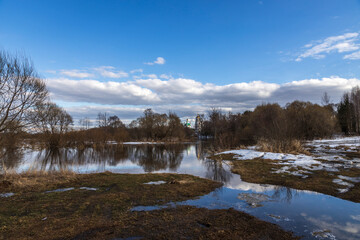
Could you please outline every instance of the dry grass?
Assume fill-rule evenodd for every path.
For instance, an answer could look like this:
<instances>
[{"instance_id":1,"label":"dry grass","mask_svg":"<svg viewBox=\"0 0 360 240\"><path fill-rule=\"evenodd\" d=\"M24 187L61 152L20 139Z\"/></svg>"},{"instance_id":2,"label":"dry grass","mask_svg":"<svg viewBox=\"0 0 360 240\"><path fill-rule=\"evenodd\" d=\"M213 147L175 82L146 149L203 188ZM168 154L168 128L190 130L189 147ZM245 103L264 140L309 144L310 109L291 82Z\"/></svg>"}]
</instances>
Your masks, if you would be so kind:
<instances>
[{"instance_id":1,"label":"dry grass","mask_svg":"<svg viewBox=\"0 0 360 240\"><path fill-rule=\"evenodd\" d=\"M72 179L72 174L58 174L16 175L8 175L7 178L15 182L20 181L19 187L26 185L15 192L15 195L8 198L2 198L0 206L0 239L89 239L89 237L76 237L93 229L116 226L122 232L126 231L127 226L123 224L132 212L127 211L135 206L164 204L174 201L183 201L208 193L221 186L221 183L188 175L166 174L115 174L107 172L104 173L75 175L78 179ZM50 190L73 187L73 190L64 192L43 193ZM154 185L143 184L152 181L164 181L168 184ZM97 188L97 191L80 190L81 187L88 187ZM31 179L35 176L44 181L45 185ZM101 235L97 239L108 239L107 235ZM40 186L29 191L29 186ZM4 188L6 192L10 192L8 188Z\"/></svg>"},{"instance_id":2,"label":"dry grass","mask_svg":"<svg viewBox=\"0 0 360 240\"><path fill-rule=\"evenodd\" d=\"M58 171L53 171L49 172L45 171L29 170L22 173L17 173L13 171L4 171L0 176L0 192L7 191L13 191L17 192L30 191L42 189L47 189L52 187L56 185L60 185L68 183L73 181L79 178L79 175L73 172L68 170Z\"/></svg>"},{"instance_id":3,"label":"dry grass","mask_svg":"<svg viewBox=\"0 0 360 240\"><path fill-rule=\"evenodd\" d=\"M296 139L290 140L275 140L265 139L261 139L257 142L258 150L266 152L284 153L299 154L303 154L310 155L310 153L305 149L304 149L303 145L300 140L294 140Z\"/></svg>"},{"instance_id":4,"label":"dry grass","mask_svg":"<svg viewBox=\"0 0 360 240\"><path fill-rule=\"evenodd\" d=\"M29 192L17 193L11 197L1 199L0 210L0 239L127 239L139 237L146 239L282 239L298 239L290 233L286 232L273 224L261 221L247 214L232 209L228 210L213 210L184 206L147 212L134 212L129 210L135 206L144 205L160 205L172 202L188 200L209 193L221 185L221 183L188 175L168 174L114 174L106 172L95 174L81 174L78 180L65 184L61 187L74 187L72 191L45 193L39 189ZM55 174L39 174L46 180L59 177L65 182L67 175ZM168 184L150 185L144 183L161 180ZM81 187L93 187L99 189L96 191L87 191L79 189ZM26 176L8 175L16 179L28 178Z\"/></svg>"}]
</instances>

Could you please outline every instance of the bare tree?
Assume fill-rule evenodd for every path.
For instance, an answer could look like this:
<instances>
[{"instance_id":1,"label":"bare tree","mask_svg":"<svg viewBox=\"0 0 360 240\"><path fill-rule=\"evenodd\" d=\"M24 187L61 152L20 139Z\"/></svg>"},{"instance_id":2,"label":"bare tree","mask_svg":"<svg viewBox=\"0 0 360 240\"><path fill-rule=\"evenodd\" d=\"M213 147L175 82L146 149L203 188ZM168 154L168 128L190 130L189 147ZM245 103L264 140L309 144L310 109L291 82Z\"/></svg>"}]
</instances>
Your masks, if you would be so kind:
<instances>
[{"instance_id":1,"label":"bare tree","mask_svg":"<svg viewBox=\"0 0 360 240\"><path fill-rule=\"evenodd\" d=\"M326 106L330 104L330 97L327 92L324 92L324 93L322 97L321 102L323 106Z\"/></svg>"},{"instance_id":2,"label":"bare tree","mask_svg":"<svg viewBox=\"0 0 360 240\"><path fill-rule=\"evenodd\" d=\"M71 116L63 109L58 106L54 103L49 102L44 104L38 104L35 109L32 115L32 120L36 125L43 133L50 134L61 134L65 133L69 130L69 126L73 124L73 120Z\"/></svg>"},{"instance_id":3,"label":"bare tree","mask_svg":"<svg viewBox=\"0 0 360 240\"><path fill-rule=\"evenodd\" d=\"M33 107L45 101L48 94L44 81L40 79L35 71L31 62L28 58L24 57L12 56L3 51L0 51L0 133L15 131L23 127L29 126L31 123L30 119L27 115L32 112Z\"/></svg>"},{"instance_id":4,"label":"bare tree","mask_svg":"<svg viewBox=\"0 0 360 240\"><path fill-rule=\"evenodd\" d=\"M108 125L107 113L106 112L104 113L99 112L97 117L98 125L99 128L103 127L107 127Z\"/></svg>"},{"instance_id":5,"label":"bare tree","mask_svg":"<svg viewBox=\"0 0 360 240\"><path fill-rule=\"evenodd\" d=\"M110 116L108 119L108 126L112 128L118 128L125 127L125 126L118 116L114 115L115 116Z\"/></svg>"},{"instance_id":6,"label":"bare tree","mask_svg":"<svg viewBox=\"0 0 360 240\"><path fill-rule=\"evenodd\" d=\"M81 125L83 129L87 129L86 130L90 128L91 124L91 122L89 118L87 117L84 118L79 120L79 124Z\"/></svg>"}]
</instances>

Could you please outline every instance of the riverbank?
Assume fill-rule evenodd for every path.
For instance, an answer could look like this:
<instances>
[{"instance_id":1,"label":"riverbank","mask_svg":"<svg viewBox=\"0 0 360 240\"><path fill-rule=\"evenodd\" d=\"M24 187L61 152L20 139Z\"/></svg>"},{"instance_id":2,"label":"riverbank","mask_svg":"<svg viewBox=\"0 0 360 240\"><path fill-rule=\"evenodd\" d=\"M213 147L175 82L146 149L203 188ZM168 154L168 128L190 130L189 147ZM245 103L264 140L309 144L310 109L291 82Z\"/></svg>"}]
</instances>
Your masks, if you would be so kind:
<instances>
[{"instance_id":1,"label":"riverbank","mask_svg":"<svg viewBox=\"0 0 360 240\"><path fill-rule=\"evenodd\" d=\"M228 238L258 239L262 238L271 239L296 239L292 234L282 230L276 225L259 220L247 214L233 210L211 210L186 206L177 207L145 212L136 212L130 211L133 207L141 205L158 205L190 199L207 194L220 187L221 183L189 175L177 174L117 174L106 172L105 173L87 174L59 173L54 175L50 173L9 174L0 176L0 192L1 196L0 215L0 239L107 239L137 237L141 239L157 239L182 238L186 236L195 239L203 238L210 239Z\"/></svg>"}]
</instances>

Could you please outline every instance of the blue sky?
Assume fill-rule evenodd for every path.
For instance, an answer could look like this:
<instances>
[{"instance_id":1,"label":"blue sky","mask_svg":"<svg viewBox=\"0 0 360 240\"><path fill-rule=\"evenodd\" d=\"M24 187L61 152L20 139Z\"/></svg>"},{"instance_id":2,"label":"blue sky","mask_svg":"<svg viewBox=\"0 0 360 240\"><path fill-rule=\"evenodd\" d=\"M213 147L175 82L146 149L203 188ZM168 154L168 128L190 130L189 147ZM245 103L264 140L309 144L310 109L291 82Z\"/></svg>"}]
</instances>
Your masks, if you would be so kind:
<instances>
[{"instance_id":1,"label":"blue sky","mask_svg":"<svg viewBox=\"0 0 360 240\"><path fill-rule=\"evenodd\" d=\"M134 0L122 1L38 1L0 0L0 49L12 52L21 52L31 57L40 75L46 79L53 99L76 117L93 116L102 109L128 120L137 117L147 106L163 112L173 110L183 117L190 117L211 107L218 107L235 112L253 108L257 103L278 101L283 104L296 99L318 101L324 91L328 91L334 102L338 101L343 92L358 84L360 69L360 0L311 0L293 1L287 0L207 1L138 1Z\"/></svg>"}]
</instances>

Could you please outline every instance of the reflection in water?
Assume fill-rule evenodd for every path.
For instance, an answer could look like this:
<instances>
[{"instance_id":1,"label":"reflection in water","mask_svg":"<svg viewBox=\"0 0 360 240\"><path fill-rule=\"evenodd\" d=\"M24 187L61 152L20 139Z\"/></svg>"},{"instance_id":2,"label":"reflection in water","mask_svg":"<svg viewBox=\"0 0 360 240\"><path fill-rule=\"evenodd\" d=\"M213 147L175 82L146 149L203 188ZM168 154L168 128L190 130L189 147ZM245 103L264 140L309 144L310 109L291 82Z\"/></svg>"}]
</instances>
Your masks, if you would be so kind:
<instances>
[{"instance_id":1,"label":"reflection in water","mask_svg":"<svg viewBox=\"0 0 360 240\"><path fill-rule=\"evenodd\" d=\"M292 198L297 195L299 191L298 191L294 189L288 188L290 187L275 186L274 191L274 192L272 195L272 199L277 199L275 200L289 203L291 203Z\"/></svg>"},{"instance_id":2,"label":"reflection in water","mask_svg":"<svg viewBox=\"0 0 360 240\"><path fill-rule=\"evenodd\" d=\"M92 164L98 165L97 169L101 169L105 170L107 166L116 166L120 163L129 161L143 168L144 172L151 172L164 170L177 171L184 157L184 152L189 149L191 145L182 144L156 145L145 144L147 145L111 145L101 148L87 148L83 149L65 148L59 148L43 149L38 151L18 149L14 150L2 149L2 158L3 164L7 169L24 170L21 166L27 163L29 168L48 171L71 169L75 166L80 167Z\"/></svg>"},{"instance_id":3,"label":"reflection in water","mask_svg":"<svg viewBox=\"0 0 360 240\"><path fill-rule=\"evenodd\" d=\"M0 160L1 158L0 170L3 170L14 169L20 164L22 159L24 155L24 150L20 148L13 146L15 147L9 146L11 147L5 147L0 149Z\"/></svg>"},{"instance_id":4,"label":"reflection in water","mask_svg":"<svg viewBox=\"0 0 360 240\"><path fill-rule=\"evenodd\" d=\"M231 172L225 169L223 165L226 164L225 162L211 159L204 159L202 163L206 166L207 170L205 177L212 180L221 182L225 183L229 182L232 176Z\"/></svg>"},{"instance_id":5,"label":"reflection in water","mask_svg":"<svg viewBox=\"0 0 360 240\"><path fill-rule=\"evenodd\" d=\"M74 156L75 154L69 149L61 149L56 148L52 149L46 149L38 153L37 158L40 160L36 163L40 163L40 170L47 170L51 171L58 170L65 170L69 168L70 164L74 163L73 162Z\"/></svg>"},{"instance_id":6,"label":"reflection in water","mask_svg":"<svg viewBox=\"0 0 360 240\"><path fill-rule=\"evenodd\" d=\"M168 145L146 145L138 146L135 148L131 148L131 153L128 158L134 163L140 166L142 166L145 172L151 172L169 169L171 171L176 171L179 167L182 161L183 157L183 151L189 146L182 144L172 144Z\"/></svg>"},{"instance_id":7,"label":"reflection in water","mask_svg":"<svg viewBox=\"0 0 360 240\"><path fill-rule=\"evenodd\" d=\"M207 159L207 150L212 147L207 143L201 142L196 144L171 144L115 145L109 145L103 148L90 148L82 149L64 148L48 150L1 149L1 155L2 165L7 169L13 169L19 172L29 169L36 169L48 171L70 169L81 173L109 171L124 173L169 172L184 173L223 182L224 186L211 193L196 200L187 201L186 204L210 208L233 208L247 212L264 220L276 223L285 229L293 231L298 235L305 235L308 239L312 238L311 232L320 230L329 229L339 239L360 239L360 204L351 202L325 195L307 191L299 191L284 187L243 182L239 175L231 173L230 167L226 162ZM245 202L238 198L240 193L260 193L269 196L269 200L262 203L263 207L252 208ZM258 194L254 194L251 196L259 196ZM270 216L277 216L276 218Z\"/></svg>"}]
</instances>

